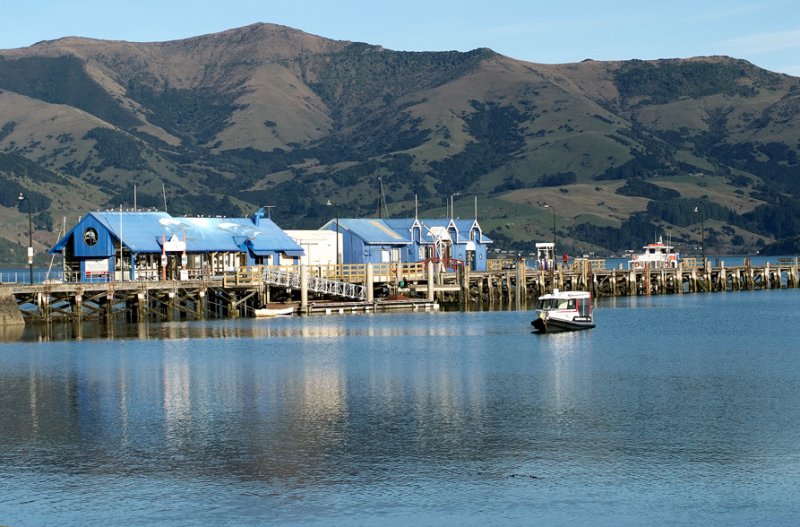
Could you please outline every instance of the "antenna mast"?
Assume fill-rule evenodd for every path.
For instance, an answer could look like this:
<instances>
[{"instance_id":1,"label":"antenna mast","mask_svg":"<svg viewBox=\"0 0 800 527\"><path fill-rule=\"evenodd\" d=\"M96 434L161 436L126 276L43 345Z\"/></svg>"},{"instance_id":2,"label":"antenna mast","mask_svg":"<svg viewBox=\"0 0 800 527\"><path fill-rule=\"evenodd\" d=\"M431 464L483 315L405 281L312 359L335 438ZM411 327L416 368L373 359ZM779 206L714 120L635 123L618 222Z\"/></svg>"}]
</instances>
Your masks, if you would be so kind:
<instances>
[{"instance_id":1,"label":"antenna mast","mask_svg":"<svg viewBox=\"0 0 800 527\"><path fill-rule=\"evenodd\" d=\"M379 198L378 209L377 214L379 219L388 218L388 210L385 199L384 190L382 183L382 179L379 175L378 179L379 183Z\"/></svg>"}]
</instances>

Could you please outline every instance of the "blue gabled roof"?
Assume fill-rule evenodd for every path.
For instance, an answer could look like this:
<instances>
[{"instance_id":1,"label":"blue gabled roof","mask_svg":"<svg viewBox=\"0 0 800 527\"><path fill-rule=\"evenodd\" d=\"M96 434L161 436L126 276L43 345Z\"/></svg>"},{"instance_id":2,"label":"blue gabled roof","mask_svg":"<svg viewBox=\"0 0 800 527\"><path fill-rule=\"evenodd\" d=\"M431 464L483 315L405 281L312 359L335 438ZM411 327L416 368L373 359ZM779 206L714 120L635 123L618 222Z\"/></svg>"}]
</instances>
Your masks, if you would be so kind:
<instances>
[{"instance_id":1,"label":"blue gabled roof","mask_svg":"<svg viewBox=\"0 0 800 527\"><path fill-rule=\"evenodd\" d=\"M430 241L431 237L428 234L431 229L448 229L452 223L458 231L460 239L454 241L461 242L466 242L469 238L469 232L477 222L475 219L455 219L453 220L445 218L424 219L406 218L392 218L383 220L357 220L360 221L379 221L406 240L410 240L411 236L411 230L415 223L419 223L422 227L423 233L423 241ZM492 240L485 235L481 229L481 243L492 243ZM355 220L340 220L340 227L345 221L352 222Z\"/></svg>"},{"instance_id":2,"label":"blue gabled roof","mask_svg":"<svg viewBox=\"0 0 800 527\"><path fill-rule=\"evenodd\" d=\"M90 212L57 242L50 252L55 253L62 251L73 235L80 227L93 219L108 230L111 235L120 240L120 231L124 237L125 244L132 252L161 252L161 234L171 237L172 231L165 226L174 219L164 212Z\"/></svg>"},{"instance_id":3,"label":"blue gabled roof","mask_svg":"<svg viewBox=\"0 0 800 527\"><path fill-rule=\"evenodd\" d=\"M175 233L183 240L183 234L188 229L178 223L177 219L164 212L110 212L92 212L88 215L95 217L116 239L122 239L125 245L133 252L161 252L162 236L169 240Z\"/></svg>"},{"instance_id":4,"label":"blue gabled roof","mask_svg":"<svg viewBox=\"0 0 800 527\"><path fill-rule=\"evenodd\" d=\"M367 244L390 245L405 245L410 243L408 237L393 230L383 219L355 219L342 218L338 219L340 231L347 231L359 237ZM336 221L332 220L322 227L331 230L335 230Z\"/></svg>"},{"instance_id":5,"label":"blue gabled roof","mask_svg":"<svg viewBox=\"0 0 800 527\"><path fill-rule=\"evenodd\" d=\"M267 252L283 252L294 255L302 254L303 248L285 233L271 220L262 218L257 226L250 218L226 218L174 217L164 212L92 212L88 214L105 227L114 238L119 239L134 253L161 253L162 240L177 236L181 241L186 240L187 252L238 252L249 248L256 254ZM83 220L54 246L51 252L60 252Z\"/></svg>"},{"instance_id":6,"label":"blue gabled roof","mask_svg":"<svg viewBox=\"0 0 800 527\"><path fill-rule=\"evenodd\" d=\"M416 221L418 221L413 218L392 218L383 220L388 227L400 234L406 238L410 238L411 229Z\"/></svg>"},{"instance_id":7,"label":"blue gabled roof","mask_svg":"<svg viewBox=\"0 0 800 527\"><path fill-rule=\"evenodd\" d=\"M260 218L252 234L249 239L248 246L253 253L258 255L270 252L283 252L290 256L299 256L303 254L303 248L292 238L288 235L270 219L266 218ZM242 221L243 224L249 222L251 228L254 224L248 219L236 219Z\"/></svg>"}]
</instances>

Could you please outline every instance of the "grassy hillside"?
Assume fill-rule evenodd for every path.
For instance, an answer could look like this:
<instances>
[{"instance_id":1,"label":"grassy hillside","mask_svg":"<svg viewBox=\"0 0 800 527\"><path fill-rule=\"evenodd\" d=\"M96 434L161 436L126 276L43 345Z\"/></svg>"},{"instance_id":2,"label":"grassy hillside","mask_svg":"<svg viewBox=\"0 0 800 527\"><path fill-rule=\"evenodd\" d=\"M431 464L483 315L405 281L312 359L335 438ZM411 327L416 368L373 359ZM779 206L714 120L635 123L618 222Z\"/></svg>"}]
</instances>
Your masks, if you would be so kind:
<instances>
[{"instance_id":1,"label":"grassy hillside","mask_svg":"<svg viewBox=\"0 0 800 527\"><path fill-rule=\"evenodd\" d=\"M264 205L274 205L273 216L285 228L316 228L330 218L329 199L347 216L372 215L378 208L378 178L383 184L391 214L410 215L417 200L424 215L444 215L451 195L461 216L472 216L474 197L478 197L480 221L504 249L527 252L537 240L552 239L552 210L556 212L556 238L571 252L616 252L637 247L661 232L688 249L698 244L701 209L707 220L707 245L712 252L748 252L800 234L800 166L800 81L726 57L549 65L526 64L481 48L470 52L396 52L370 44L332 41L280 26L260 24L180 41L142 44L66 39L0 54L0 172L7 194L0 207L10 226L0 237L17 244L26 219L13 198L19 191L31 195L36 208L37 250L45 250L61 217L72 223L87 210L132 205L135 188L138 205L163 208L165 192L169 213L240 215Z\"/></svg>"}]
</instances>

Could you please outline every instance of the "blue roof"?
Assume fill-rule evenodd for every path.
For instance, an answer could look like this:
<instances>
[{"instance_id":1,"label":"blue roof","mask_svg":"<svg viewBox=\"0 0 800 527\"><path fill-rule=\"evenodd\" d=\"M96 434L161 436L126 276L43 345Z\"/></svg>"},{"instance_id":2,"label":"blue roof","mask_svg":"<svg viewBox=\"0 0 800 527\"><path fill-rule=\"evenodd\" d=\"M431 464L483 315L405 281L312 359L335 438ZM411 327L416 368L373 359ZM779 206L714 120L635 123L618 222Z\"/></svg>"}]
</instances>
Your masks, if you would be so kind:
<instances>
[{"instance_id":1,"label":"blue roof","mask_svg":"<svg viewBox=\"0 0 800 527\"><path fill-rule=\"evenodd\" d=\"M410 238L410 233L413 226L416 221L418 221L413 218L392 218L383 220L386 224L390 228L395 231L407 238Z\"/></svg>"},{"instance_id":2,"label":"blue roof","mask_svg":"<svg viewBox=\"0 0 800 527\"><path fill-rule=\"evenodd\" d=\"M254 254L263 254L267 252L283 252L291 256L299 256L303 254L303 249L296 241L288 235L270 219L264 218L260 218L253 231L248 230L250 234L248 246ZM241 221L246 231L247 227L243 224L249 223L249 228L253 228L254 224L249 219L245 218L236 220Z\"/></svg>"},{"instance_id":3,"label":"blue roof","mask_svg":"<svg viewBox=\"0 0 800 527\"><path fill-rule=\"evenodd\" d=\"M399 233L394 230L382 219L355 219L339 218L339 230L349 232L359 237L369 244L392 245L406 245L411 242L404 233ZM322 227L331 230L335 230L336 221L332 220Z\"/></svg>"},{"instance_id":4,"label":"blue roof","mask_svg":"<svg viewBox=\"0 0 800 527\"><path fill-rule=\"evenodd\" d=\"M174 235L186 243L187 252L241 252L247 247L257 254L267 252L289 252L302 254L302 247L285 233L271 220L261 218L257 226L250 218L226 218L174 217L164 212L93 212L88 215L93 217L99 222L116 238L121 240L134 253L161 252L162 239L168 240ZM73 233L75 228L56 244L52 251L60 251Z\"/></svg>"}]
</instances>

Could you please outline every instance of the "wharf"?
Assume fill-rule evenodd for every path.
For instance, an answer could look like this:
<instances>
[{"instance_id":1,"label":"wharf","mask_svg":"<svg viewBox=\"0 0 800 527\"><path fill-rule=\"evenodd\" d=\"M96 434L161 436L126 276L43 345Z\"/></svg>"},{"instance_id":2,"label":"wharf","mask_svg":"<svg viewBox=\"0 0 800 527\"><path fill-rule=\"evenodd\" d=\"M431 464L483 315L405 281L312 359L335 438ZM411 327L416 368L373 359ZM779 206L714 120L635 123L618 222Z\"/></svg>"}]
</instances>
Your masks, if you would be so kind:
<instances>
[{"instance_id":1,"label":"wharf","mask_svg":"<svg viewBox=\"0 0 800 527\"><path fill-rule=\"evenodd\" d=\"M798 273L798 258L780 258L777 263L754 266L746 257L740 265L728 266L723 260L712 266L710 262L695 258L684 258L674 267L650 268L646 265L639 269L605 269L605 260L576 259L572 265L551 270L531 269L521 265L498 272L472 273L467 282L470 295L481 300L535 298L556 288L563 290L588 290L596 297L695 293L790 288L800 287L800 277Z\"/></svg>"},{"instance_id":2,"label":"wharf","mask_svg":"<svg viewBox=\"0 0 800 527\"><path fill-rule=\"evenodd\" d=\"M0 284L0 326L61 320L110 319L123 318L128 321L251 317L257 308L277 302L295 305L297 314L328 314L406 310L417 311L436 311L440 303L489 304L497 300L524 303L556 288L563 290L589 290L595 297L735 291L800 287L797 258L781 259L776 263L753 267L747 259L737 266L715 265L687 257L671 268L605 269L605 260L577 259L571 266L548 270L526 268L522 261L494 265L487 271L476 272L464 267L434 269L434 264L385 264L354 266L301 267L293 271L261 267L242 268L233 273L204 279L159 281L154 280L84 283Z\"/></svg>"}]
</instances>

